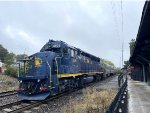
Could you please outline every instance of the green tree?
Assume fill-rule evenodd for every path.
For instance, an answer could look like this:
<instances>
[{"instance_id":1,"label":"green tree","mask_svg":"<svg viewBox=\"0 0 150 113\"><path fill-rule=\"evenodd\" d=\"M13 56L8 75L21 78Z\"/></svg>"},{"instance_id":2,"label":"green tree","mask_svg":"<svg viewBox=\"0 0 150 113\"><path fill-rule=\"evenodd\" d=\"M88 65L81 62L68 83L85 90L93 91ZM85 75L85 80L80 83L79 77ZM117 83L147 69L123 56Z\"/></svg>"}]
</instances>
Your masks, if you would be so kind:
<instances>
[{"instance_id":1,"label":"green tree","mask_svg":"<svg viewBox=\"0 0 150 113\"><path fill-rule=\"evenodd\" d=\"M114 67L115 66L113 62L105 59L100 59L104 62L103 63L110 65Z\"/></svg>"},{"instance_id":2,"label":"green tree","mask_svg":"<svg viewBox=\"0 0 150 113\"><path fill-rule=\"evenodd\" d=\"M4 61L4 60L8 53L7 49L5 49L0 43L0 59L3 63Z\"/></svg>"},{"instance_id":3,"label":"green tree","mask_svg":"<svg viewBox=\"0 0 150 113\"><path fill-rule=\"evenodd\" d=\"M127 60L128 61L124 61L124 67L126 70L129 65L129 61Z\"/></svg>"},{"instance_id":4,"label":"green tree","mask_svg":"<svg viewBox=\"0 0 150 113\"><path fill-rule=\"evenodd\" d=\"M8 65L6 68L5 74L9 76L16 77L17 77L17 72L18 74L17 67Z\"/></svg>"},{"instance_id":5,"label":"green tree","mask_svg":"<svg viewBox=\"0 0 150 113\"><path fill-rule=\"evenodd\" d=\"M17 68L15 65L11 65L14 64L16 57L15 59L15 54L13 53L9 53L7 49L5 49L0 43L0 59L4 64L5 62L5 69L6 67L5 74L13 77L17 77Z\"/></svg>"},{"instance_id":6,"label":"green tree","mask_svg":"<svg viewBox=\"0 0 150 113\"><path fill-rule=\"evenodd\" d=\"M4 60L6 69L5 72L5 74L13 77L17 77L17 68L14 63L16 58L16 55L13 53L8 53Z\"/></svg>"},{"instance_id":7,"label":"green tree","mask_svg":"<svg viewBox=\"0 0 150 113\"><path fill-rule=\"evenodd\" d=\"M13 53L8 53L4 59L4 61L6 65L10 65L14 63L15 61L15 54Z\"/></svg>"},{"instance_id":8,"label":"green tree","mask_svg":"<svg viewBox=\"0 0 150 113\"><path fill-rule=\"evenodd\" d=\"M131 39L130 43L129 41L130 51L130 55L132 55L132 53L133 53L136 41L135 39Z\"/></svg>"}]
</instances>

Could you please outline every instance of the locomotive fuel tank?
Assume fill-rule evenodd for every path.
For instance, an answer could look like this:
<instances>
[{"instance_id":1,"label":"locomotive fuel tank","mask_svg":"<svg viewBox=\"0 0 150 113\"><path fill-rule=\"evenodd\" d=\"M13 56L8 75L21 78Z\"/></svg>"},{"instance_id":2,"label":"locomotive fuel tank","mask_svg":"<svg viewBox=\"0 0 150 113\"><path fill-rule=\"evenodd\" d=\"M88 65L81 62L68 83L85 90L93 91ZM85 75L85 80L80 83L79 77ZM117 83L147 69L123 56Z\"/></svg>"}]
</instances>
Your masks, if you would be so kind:
<instances>
[{"instance_id":1,"label":"locomotive fuel tank","mask_svg":"<svg viewBox=\"0 0 150 113\"><path fill-rule=\"evenodd\" d=\"M88 83L86 84L93 82L94 78L93 76L88 76L84 78L85 83Z\"/></svg>"}]
</instances>

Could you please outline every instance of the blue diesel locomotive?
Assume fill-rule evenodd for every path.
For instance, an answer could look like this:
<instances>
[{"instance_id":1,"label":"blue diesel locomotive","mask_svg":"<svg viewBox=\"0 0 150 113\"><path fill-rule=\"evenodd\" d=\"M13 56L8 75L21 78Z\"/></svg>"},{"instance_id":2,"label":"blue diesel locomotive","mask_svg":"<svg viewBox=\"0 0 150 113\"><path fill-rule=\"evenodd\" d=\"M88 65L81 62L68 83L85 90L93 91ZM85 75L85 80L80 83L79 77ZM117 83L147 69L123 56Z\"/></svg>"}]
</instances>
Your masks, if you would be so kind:
<instances>
[{"instance_id":1,"label":"blue diesel locomotive","mask_svg":"<svg viewBox=\"0 0 150 113\"><path fill-rule=\"evenodd\" d=\"M104 75L103 67L100 62L100 58L94 56L77 48L70 46L64 42L63 41L59 41L49 40L42 48L40 51L22 60L20 60L19 67L19 87L18 94L19 98L26 100L43 100L50 96L52 96L68 90L72 90L72 89L80 87L84 87L87 83L100 80L103 79Z\"/></svg>"}]
</instances>

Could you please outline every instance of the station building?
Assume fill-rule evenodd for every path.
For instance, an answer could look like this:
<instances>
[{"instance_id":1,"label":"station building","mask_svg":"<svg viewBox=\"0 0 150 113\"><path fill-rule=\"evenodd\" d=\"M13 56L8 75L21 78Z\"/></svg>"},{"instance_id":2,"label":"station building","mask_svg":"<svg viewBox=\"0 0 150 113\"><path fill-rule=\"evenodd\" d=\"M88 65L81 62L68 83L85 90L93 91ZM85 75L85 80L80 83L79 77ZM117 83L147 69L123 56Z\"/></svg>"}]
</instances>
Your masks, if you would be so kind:
<instances>
[{"instance_id":1,"label":"station building","mask_svg":"<svg viewBox=\"0 0 150 113\"><path fill-rule=\"evenodd\" d=\"M137 36L135 45L132 53L130 59L130 63L132 68L131 71L131 78L134 80L143 81L147 83L149 86L150 84L150 2L146 1L143 9L141 20Z\"/></svg>"}]
</instances>

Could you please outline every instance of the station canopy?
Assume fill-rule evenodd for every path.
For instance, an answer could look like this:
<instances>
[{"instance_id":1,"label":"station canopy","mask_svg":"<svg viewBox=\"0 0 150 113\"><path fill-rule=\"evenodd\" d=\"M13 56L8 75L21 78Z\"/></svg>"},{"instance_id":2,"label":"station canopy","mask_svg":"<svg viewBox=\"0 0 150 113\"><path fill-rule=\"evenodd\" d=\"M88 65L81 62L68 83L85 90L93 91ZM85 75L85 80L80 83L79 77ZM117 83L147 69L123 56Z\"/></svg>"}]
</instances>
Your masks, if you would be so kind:
<instances>
[{"instance_id":1,"label":"station canopy","mask_svg":"<svg viewBox=\"0 0 150 113\"><path fill-rule=\"evenodd\" d=\"M143 9L141 20L137 36L135 46L131 55L130 60L131 65L138 64L146 64L150 63L150 2L148 1L146 1Z\"/></svg>"}]
</instances>

